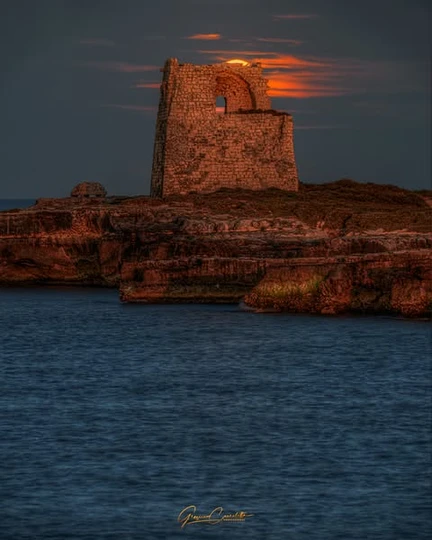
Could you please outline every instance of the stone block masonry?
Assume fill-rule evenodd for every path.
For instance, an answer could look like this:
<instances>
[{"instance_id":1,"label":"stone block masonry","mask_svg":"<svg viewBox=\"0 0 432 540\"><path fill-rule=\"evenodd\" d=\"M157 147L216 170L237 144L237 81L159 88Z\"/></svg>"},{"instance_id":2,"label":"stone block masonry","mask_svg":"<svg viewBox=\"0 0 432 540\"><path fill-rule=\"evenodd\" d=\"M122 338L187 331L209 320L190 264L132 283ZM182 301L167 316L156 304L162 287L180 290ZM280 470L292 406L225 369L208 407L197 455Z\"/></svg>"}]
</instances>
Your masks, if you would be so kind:
<instances>
[{"instance_id":1,"label":"stone block masonry","mask_svg":"<svg viewBox=\"0 0 432 540\"><path fill-rule=\"evenodd\" d=\"M267 94L267 81L263 78L261 65L253 64L227 63L212 65L179 64L178 59L168 59L164 67L155 137L152 176L151 196L158 197L196 192L206 193L215 191L223 187L261 190L273 187L289 191L298 191L298 177L294 151L293 132L293 122L290 114L272 110L270 100ZM217 112L216 101L221 95L225 101L225 112Z\"/></svg>"}]
</instances>

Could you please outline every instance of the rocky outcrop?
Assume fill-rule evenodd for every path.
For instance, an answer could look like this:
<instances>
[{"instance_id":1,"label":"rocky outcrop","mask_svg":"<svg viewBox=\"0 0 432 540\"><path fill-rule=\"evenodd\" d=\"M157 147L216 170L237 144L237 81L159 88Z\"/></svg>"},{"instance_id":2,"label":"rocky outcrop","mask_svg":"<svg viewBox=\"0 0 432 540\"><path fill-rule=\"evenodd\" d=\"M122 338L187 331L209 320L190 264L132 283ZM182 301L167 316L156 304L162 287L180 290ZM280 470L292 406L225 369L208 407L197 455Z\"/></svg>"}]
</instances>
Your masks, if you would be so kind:
<instances>
[{"instance_id":1,"label":"rocky outcrop","mask_svg":"<svg viewBox=\"0 0 432 540\"><path fill-rule=\"evenodd\" d=\"M390 186L363 185L347 180L321 186L305 186L297 193L269 190L259 193L226 189L214 194L171 197L163 200L146 197L110 197L103 199L41 199L33 207L20 211L0 212L0 285L61 284L119 287L121 300L128 302L237 302L243 299L252 309L265 310L270 309L324 313L338 313L346 311L400 313L407 316L423 316L429 313L431 293L432 210L425 200L429 194L420 195Z\"/></svg>"},{"instance_id":2,"label":"rocky outcrop","mask_svg":"<svg viewBox=\"0 0 432 540\"><path fill-rule=\"evenodd\" d=\"M294 264L289 264L282 269L269 271L264 278L245 298L246 305L261 311L269 310L329 314L333 315L346 312L363 313L389 313L412 317L429 316L432 303L432 262L429 250L419 250L414 252L405 251L388 254L376 254L350 257L342 262L340 258L329 264L325 263L311 264L309 260L299 260Z\"/></svg>"},{"instance_id":3,"label":"rocky outcrop","mask_svg":"<svg viewBox=\"0 0 432 540\"><path fill-rule=\"evenodd\" d=\"M100 183L96 182L83 182L78 184L72 189L71 193L71 197L106 197L107 193L104 187Z\"/></svg>"}]
</instances>

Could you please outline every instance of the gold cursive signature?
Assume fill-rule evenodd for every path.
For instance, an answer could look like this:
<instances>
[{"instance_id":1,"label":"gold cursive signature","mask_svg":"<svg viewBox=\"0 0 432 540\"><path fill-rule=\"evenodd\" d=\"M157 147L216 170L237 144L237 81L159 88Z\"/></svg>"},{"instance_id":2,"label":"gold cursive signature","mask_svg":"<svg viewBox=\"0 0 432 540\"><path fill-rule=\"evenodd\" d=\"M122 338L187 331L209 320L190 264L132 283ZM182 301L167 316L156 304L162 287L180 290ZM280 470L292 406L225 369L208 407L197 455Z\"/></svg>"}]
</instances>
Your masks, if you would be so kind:
<instances>
[{"instance_id":1,"label":"gold cursive signature","mask_svg":"<svg viewBox=\"0 0 432 540\"><path fill-rule=\"evenodd\" d=\"M185 508L179 513L178 520L182 529L187 525L198 523L205 523L213 525L223 522L243 522L245 519L254 515L246 512L240 511L233 513L224 514L223 507L216 507L213 511L208 514L201 515L196 513L197 509L195 505L191 505Z\"/></svg>"}]
</instances>

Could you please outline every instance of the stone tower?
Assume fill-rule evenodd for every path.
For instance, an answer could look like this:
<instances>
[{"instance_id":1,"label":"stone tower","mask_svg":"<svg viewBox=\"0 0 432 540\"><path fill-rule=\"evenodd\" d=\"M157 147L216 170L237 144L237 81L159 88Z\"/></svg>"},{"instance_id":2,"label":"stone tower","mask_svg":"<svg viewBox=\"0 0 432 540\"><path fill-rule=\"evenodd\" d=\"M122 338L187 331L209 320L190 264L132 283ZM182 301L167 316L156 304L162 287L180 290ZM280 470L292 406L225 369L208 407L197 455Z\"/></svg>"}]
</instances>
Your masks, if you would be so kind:
<instances>
[{"instance_id":1,"label":"stone tower","mask_svg":"<svg viewBox=\"0 0 432 540\"><path fill-rule=\"evenodd\" d=\"M239 61L210 65L179 64L177 59L168 59L164 67L156 129L152 173L151 196L158 197L195 192L211 192L223 187L259 190L274 187L291 191L298 191L298 179L293 140L293 122L290 114L272 110L270 99L267 94L267 81L263 78L261 65ZM218 96L223 96L225 105L221 113L215 108Z\"/></svg>"}]
</instances>

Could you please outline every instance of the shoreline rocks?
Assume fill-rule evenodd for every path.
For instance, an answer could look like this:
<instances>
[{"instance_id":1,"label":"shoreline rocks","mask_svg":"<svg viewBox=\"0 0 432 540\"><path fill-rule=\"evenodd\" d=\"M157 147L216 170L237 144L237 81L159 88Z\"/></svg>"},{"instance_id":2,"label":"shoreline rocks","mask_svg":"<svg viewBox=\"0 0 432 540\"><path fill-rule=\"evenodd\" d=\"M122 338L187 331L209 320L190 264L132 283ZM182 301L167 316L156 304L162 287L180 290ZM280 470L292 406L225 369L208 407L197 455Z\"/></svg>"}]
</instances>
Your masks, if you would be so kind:
<instances>
[{"instance_id":1,"label":"shoreline rocks","mask_svg":"<svg viewBox=\"0 0 432 540\"><path fill-rule=\"evenodd\" d=\"M158 199L147 197L128 197L41 199L29 209L0 212L0 286L42 284L118 287L122 302L180 302L243 303L250 309L338 314L343 312L400 314L411 317L430 316L432 269L432 209L426 200L430 194L419 194L391 186L364 184L343 180L332 184L302 187L297 194L273 189L258 193L245 190L224 190L206 195L199 194Z\"/></svg>"}]
</instances>

